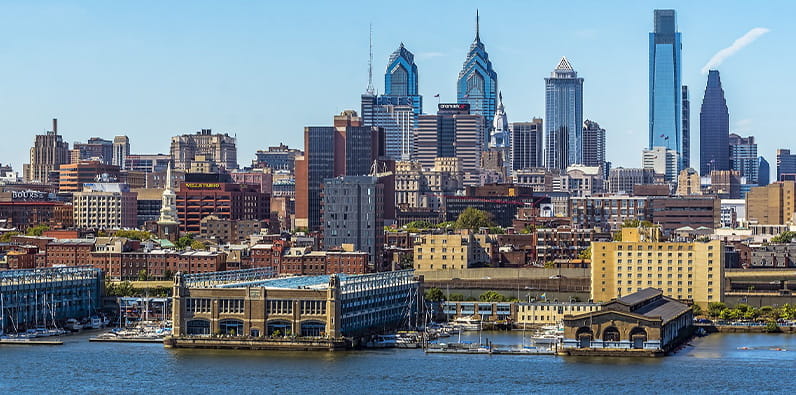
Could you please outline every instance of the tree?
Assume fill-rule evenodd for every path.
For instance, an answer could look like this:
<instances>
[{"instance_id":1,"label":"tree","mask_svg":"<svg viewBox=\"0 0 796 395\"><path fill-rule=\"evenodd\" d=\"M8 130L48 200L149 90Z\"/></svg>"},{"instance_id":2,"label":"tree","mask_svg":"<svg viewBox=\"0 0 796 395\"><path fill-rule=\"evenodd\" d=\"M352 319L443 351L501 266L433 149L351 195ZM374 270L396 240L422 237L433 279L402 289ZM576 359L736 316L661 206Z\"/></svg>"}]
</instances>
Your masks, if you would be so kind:
<instances>
[{"instance_id":1,"label":"tree","mask_svg":"<svg viewBox=\"0 0 796 395\"><path fill-rule=\"evenodd\" d=\"M463 294L457 293L453 293L449 295L448 300L451 301L464 301L467 299L466 298Z\"/></svg>"},{"instance_id":2,"label":"tree","mask_svg":"<svg viewBox=\"0 0 796 395\"><path fill-rule=\"evenodd\" d=\"M424 296L427 301L438 302L444 300L444 295L441 289L435 287L433 288L427 289L424 294Z\"/></svg>"},{"instance_id":3,"label":"tree","mask_svg":"<svg viewBox=\"0 0 796 395\"><path fill-rule=\"evenodd\" d=\"M10 238L14 236L20 235L20 232L12 231L11 232L7 232L0 235L0 242L8 242L12 239Z\"/></svg>"},{"instance_id":4,"label":"tree","mask_svg":"<svg viewBox=\"0 0 796 395\"><path fill-rule=\"evenodd\" d=\"M703 312L701 306L697 304L694 304L690 307L692 307L692 311L694 316L698 316L703 315Z\"/></svg>"},{"instance_id":5,"label":"tree","mask_svg":"<svg viewBox=\"0 0 796 395\"><path fill-rule=\"evenodd\" d=\"M796 232L790 231L786 231L772 238L769 240L773 243L790 243L796 235Z\"/></svg>"},{"instance_id":6,"label":"tree","mask_svg":"<svg viewBox=\"0 0 796 395\"><path fill-rule=\"evenodd\" d=\"M581 251L578 255L578 259L585 260L589 260L591 259L592 251L591 246L590 246L585 249Z\"/></svg>"},{"instance_id":7,"label":"tree","mask_svg":"<svg viewBox=\"0 0 796 395\"><path fill-rule=\"evenodd\" d=\"M455 229L467 229L475 231L483 227L491 227L495 225L491 219L491 214L485 211L480 210L473 207L468 207L460 213L454 225Z\"/></svg>"},{"instance_id":8,"label":"tree","mask_svg":"<svg viewBox=\"0 0 796 395\"><path fill-rule=\"evenodd\" d=\"M42 234L50 229L50 227L46 225L41 224L27 229L26 235L31 236L42 236Z\"/></svg>"},{"instance_id":9,"label":"tree","mask_svg":"<svg viewBox=\"0 0 796 395\"><path fill-rule=\"evenodd\" d=\"M637 219L628 219L623 222L622 225L623 228L633 227L634 228L639 227L648 228L653 226L653 223L649 221L643 220L645 221L641 221Z\"/></svg>"},{"instance_id":10,"label":"tree","mask_svg":"<svg viewBox=\"0 0 796 395\"><path fill-rule=\"evenodd\" d=\"M507 298L503 295L495 291L490 290L483 293L479 296L478 300L484 302L503 302L507 301Z\"/></svg>"},{"instance_id":11,"label":"tree","mask_svg":"<svg viewBox=\"0 0 796 395\"><path fill-rule=\"evenodd\" d=\"M715 318L719 317L722 312L727 309L727 307L725 303L721 302L710 302L708 305L708 315L713 318Z\"/></svg>"},{"instance_id":12,"label":"tree","mask_svg":"<svg viewBox=\"0 0 796 395\"><path fill-rule=\"evenodd\" d=\"M138 280L141 281L147 281L148 275L147 277L147 272L145 269L141 269L138 273Z\"/></svg>"},{"instance_id":13,"label":"tree","mask_svg":"<svg viewBox=\"0 0 796 395\"><path fill-rule=\"evenodd\" d=\"M612 233L612 240L615 241L622 241L622 233L621 231L617 231Z\"/></svg>"},{"instance_id":14,"label":"tree","mask_svg":"<svg viewBox=\"0 0 796 395\"><path fill-rule=\"evenodd\" d=\"M179 249L184 249L189 246L191 245L191 244L194 240L192 235L190 234L186 234L178 239L174 244Z\"/></svg>"},{"instance_id":15,"label":"tree","mask_svg":"<svg viewBox=\"0 0 796 395\"><path fill-rule=\"evenodd\" d=\"M121 237L136 240L142 241L150 239L154 236L149 232L141 230L119 230L114 233L114 237Z\"/></svg>"},{"instance_id":16,"label":"tree","mask_svg":"<svg viewBox=\"0 0 796 395\"><path fill-rule=\"evenodd\" d=\"M193 240L190 245L191 249L196 250L205 250L208 248L207 247L204 242Z\"/></svg>"},{"instance_id":17,"label":"tree","mask_svg":"<svg viewBox=\"0 0 796 395\"><path fill-rule=\"evenodd\" d=\"M499 226L491 226L493 227L489 227L489 233L492 234L505 234L505 229Z\"/></svg>"}]
</instances>

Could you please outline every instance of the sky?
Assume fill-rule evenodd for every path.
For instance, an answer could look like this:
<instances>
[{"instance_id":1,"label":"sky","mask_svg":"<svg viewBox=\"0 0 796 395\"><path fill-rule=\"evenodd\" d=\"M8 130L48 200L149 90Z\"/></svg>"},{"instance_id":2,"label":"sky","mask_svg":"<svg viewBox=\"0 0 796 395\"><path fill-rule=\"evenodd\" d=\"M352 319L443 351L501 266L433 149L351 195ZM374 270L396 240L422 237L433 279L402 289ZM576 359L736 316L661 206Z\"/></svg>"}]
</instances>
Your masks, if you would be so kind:
<instances>
[{"instance_id":1,"label":"sky","mask_svg":"<svg viewBox=\"0 0 796 395\"><path fill-rule=\"evenodd\" d=\"M796 87L789 65L796 64L796 52L789 51L796 37L796 25L792 23L796 2L702 1L568 1L565 6L556 1L402 1L398 2L254 1L0 1L0 164L10 164L21 173L35 135L51 129L51 118L59 118L59 132L68 143L123 134L130 137L132 153L168 153L171 136L206 129L237 136L239 164L248 166L257 150L281 143L303 147L303 127L330 125L333 116L346 109L359 109L360 94L367 88L369 23L373 25L374 87L382 92L387 59L402 41L415 55L425 112L434 112L438 93L442 102L454 102L456 79L474 36L476 7L481 13L481 37L496 71L510 123L544 116L544 79L565 55L584 81L584 117L599 123L607 132L607 158L615 166L638 167L648 138L648 34L652 30L654 8L676 8L683 46L682 80L691 91L692 165L698 166L699 112L707 76L702 71L707 64L719 68L730 112L730 132L756 136L760 153L775 167L775 149L796 147L796 138L787 120L792 109L791 93Z\"/></svg>"}]
</instances>

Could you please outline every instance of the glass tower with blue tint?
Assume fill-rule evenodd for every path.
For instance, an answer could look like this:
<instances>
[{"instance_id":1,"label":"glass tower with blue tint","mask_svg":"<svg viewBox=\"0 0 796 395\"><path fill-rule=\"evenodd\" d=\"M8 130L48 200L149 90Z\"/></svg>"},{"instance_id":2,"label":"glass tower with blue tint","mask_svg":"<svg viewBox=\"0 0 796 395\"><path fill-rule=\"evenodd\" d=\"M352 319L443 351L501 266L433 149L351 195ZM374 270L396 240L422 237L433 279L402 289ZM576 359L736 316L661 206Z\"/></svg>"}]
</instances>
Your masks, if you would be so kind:
<instances>
[{"instance_id":1,"label":"glass tower with blue tint","mask_svg":"<svg viewBox=\"0 0 796 395\"><path fill-rule=\"evenodd\" d=\"M477 13L476 24L476 37L470 48L457 82L457 103L470 104L471 114L484 116L486 125L492 125L496 110L498 89L497 84L497 76L483 44L480 39L479 22ZM490 133L483 133L488 139ZM488 141L484 141L485 146Z\"/></svg>"},{"instance_id":2,"label":"glass tower with blue tint","mask_svg":"<svg viewBox=\"0 0 796 395\"><path fill-rule=\"evenodd\" d=\"M710 69L700 113L700 173L704 176L708 176L712 170L730 170L729 153L729 114L720 79L719 71Z\"/></svg>"},{"instance_id":3,"label":"glass tower with blue tint","mask_svg":"<svg viewBox=\"0 0 796 395\"><path fill-rule=\"evenodd\" d=\"M422 114L422 97L418 92L418 69L414 61L414 55L400 43L399 48L390 55L385 75L385 91L384 96L407 98L403 100L397 99L388 99L389 102L396 101L408 102L414 109L415 120L418 115Z\"/></svg>"},{"instance_id":4,"label":"glass tower with blue tint","mask_svg":"<svg viewBox=\"0 0 796 395\"><path fill-rule=\"evenodd\" d=\"M654 32L649 34L649 149L656 147L663 147L677 151L682 156L682 117L681 56L681 33L676 30L676 15L674 10L654 10Z\"/></svg>"},{"instance_id":5,"label":"glass tower with blue tint","mask_svg":"<svg viewBox=\"0 0 796 395\"><path fill-rule=\"evenodd\" d=\"M583 78L578 78L577 73L566 58L562 57L558 65L552 73L550 78L545 78L546 91L545 96L546 107L545 112L545 167L551 169L566 169L570 164L583 164L583 116L582 112L583 102Z\"/></svg>"}]
</instances>

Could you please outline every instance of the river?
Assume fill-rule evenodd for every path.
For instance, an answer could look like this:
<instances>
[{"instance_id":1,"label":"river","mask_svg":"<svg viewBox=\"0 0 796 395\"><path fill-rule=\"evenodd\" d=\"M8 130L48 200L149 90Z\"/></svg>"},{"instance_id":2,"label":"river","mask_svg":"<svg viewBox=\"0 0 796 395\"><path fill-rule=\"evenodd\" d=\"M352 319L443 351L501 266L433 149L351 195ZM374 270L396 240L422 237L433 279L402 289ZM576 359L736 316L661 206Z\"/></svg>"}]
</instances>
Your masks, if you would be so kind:
<instances>
[{"instance_id":1,"label":"river","mask_svg":"<svg viewBox=\"0 0 796 395\"><path fill-rule=\"evenodd\" d=\"M88 343L89 333L64 337L64 346L0 345L0 393L50 393L77 392L100 393L185 393L192 392L215 393L307 393L521 393L735 393L792 392L796 383L793 366L796 361L796 336L760 334L716 334L693 340L691 345L667 358L587 358L544 356L426 354L421 350L376 350L341 352L263 352L215 350L171 350L155 344ZM521 344L522 333L492 332L482 334L495 344ZM476 333L465 336L467 340L479 340Z\"/></svg>"}]
</instances>

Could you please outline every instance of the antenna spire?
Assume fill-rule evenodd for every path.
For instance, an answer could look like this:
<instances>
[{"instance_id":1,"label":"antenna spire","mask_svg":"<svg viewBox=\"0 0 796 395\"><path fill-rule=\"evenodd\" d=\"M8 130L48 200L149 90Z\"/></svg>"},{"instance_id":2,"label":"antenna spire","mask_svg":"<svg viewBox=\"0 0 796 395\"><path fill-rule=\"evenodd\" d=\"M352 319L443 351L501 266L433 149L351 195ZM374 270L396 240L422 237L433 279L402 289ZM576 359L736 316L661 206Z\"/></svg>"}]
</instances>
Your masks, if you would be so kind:
<instances>
[{"instance_id":1,"label":"antenna spire","mask_svg":"<svg viewBox=\"0 0 796 395\"><path fill-rule=\"evenodd\" d=\"M368 86L366 92L371 95L375 94L374 93L373 82L373 72L372 68L373 56L373 51L372 34L373 32L372 23L370 23L369 46L369 50L368 73Z\"/></svg>"},{"instance_id":2,"label":"antenna spire","mask_svg":"<svg viewBox=\"0 0 796 395\"><path fill-rule=\"evenodd\" d=\"M480 24L479 11L477 8L476 13L476 41L480 41Z\"/></svg>"}]
</instances>

